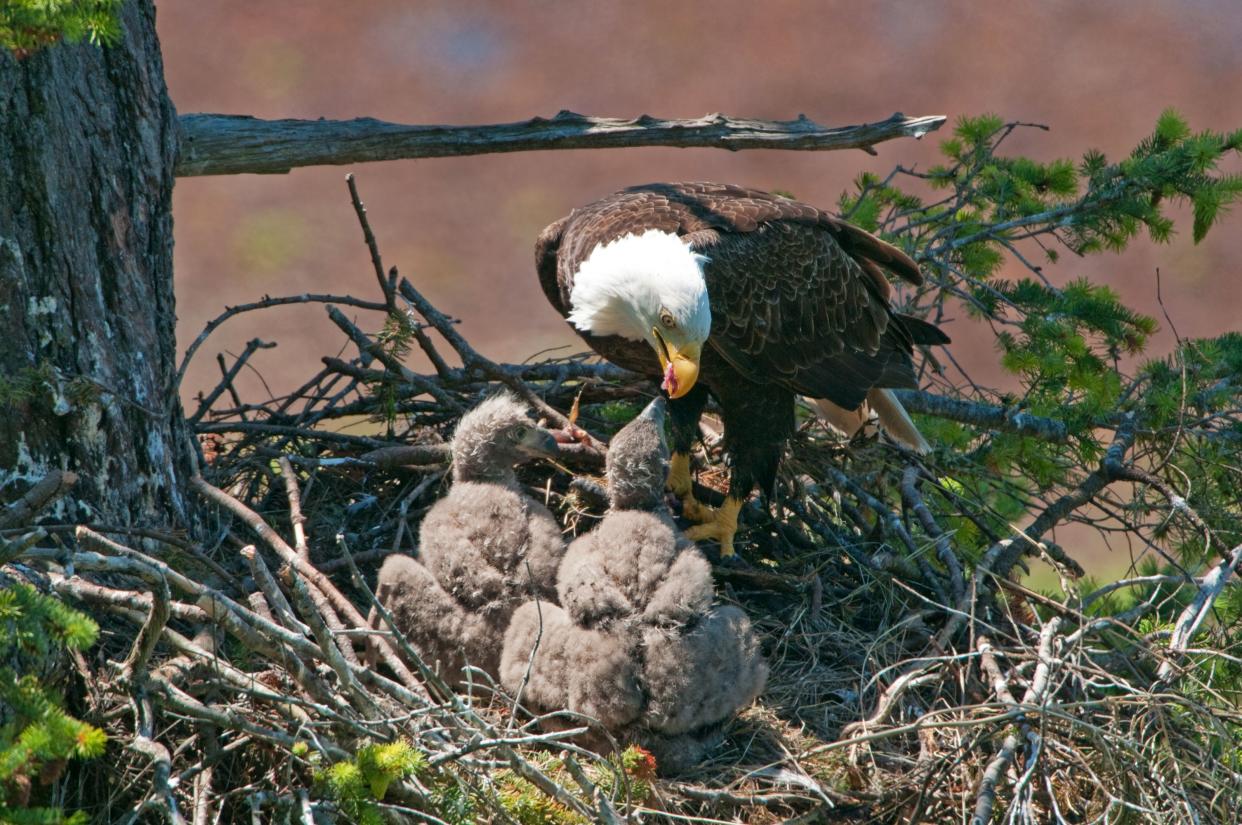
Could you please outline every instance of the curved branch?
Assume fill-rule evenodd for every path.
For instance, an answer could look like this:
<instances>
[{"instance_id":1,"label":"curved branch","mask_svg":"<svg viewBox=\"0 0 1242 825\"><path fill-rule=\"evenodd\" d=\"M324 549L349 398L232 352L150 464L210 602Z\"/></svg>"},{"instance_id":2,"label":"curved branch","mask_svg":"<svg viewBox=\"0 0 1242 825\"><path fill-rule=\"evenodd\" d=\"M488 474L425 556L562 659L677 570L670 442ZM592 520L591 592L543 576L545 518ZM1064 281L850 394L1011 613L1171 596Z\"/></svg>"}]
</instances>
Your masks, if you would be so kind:
<instances>
[{"instance_id":1,"label":"curved branch","mask_svg":"<svg viewBox=\"0 0 1242 825\"><path fill-rule=\"evenodd\" d=\"M286 173L296 167L552 149L588 149L657 146L739 149L774 149L816 151L846 149L870 150L877 143L901 137L920 137L944 124L945 116L907 117L898 112L884 121L840 127L825 127L801 115L790 121L736 119L717 113L691 119L661 119L645 115L631 119L592 117L564 111L551 118L538 117L515 123L466 126L398 124L367 118L344 121L318 120L265 120L240 115L196 114L180 116L180 155L174 174L184 176L255 173Z\"/></svg>"}]
</instances>

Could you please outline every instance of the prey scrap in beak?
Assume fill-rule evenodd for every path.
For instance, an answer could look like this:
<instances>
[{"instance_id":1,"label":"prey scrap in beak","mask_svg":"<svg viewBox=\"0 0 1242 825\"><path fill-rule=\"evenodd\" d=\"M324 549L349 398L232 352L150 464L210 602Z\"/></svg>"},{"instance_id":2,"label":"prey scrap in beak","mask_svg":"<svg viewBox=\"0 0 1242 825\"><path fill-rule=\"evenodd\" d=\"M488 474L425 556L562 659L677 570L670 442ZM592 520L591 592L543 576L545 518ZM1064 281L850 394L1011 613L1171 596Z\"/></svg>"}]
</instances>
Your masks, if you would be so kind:
<instances>
[{"instance_id":1,"label":"prey scrap in beak","mask_svg":"<svg viewBox=\"0 0 1242 825\"><path fill-rule=\"evenodd\" d=\"M701 349L698 344L690 344L680 350L668 344L658 328L653 327L652 331L657 343L656 352L661 364L662 374L661 388L667 392L670 398L676 399L686 394L692 389L698 378Z\"/></svg>"}]
</instances>

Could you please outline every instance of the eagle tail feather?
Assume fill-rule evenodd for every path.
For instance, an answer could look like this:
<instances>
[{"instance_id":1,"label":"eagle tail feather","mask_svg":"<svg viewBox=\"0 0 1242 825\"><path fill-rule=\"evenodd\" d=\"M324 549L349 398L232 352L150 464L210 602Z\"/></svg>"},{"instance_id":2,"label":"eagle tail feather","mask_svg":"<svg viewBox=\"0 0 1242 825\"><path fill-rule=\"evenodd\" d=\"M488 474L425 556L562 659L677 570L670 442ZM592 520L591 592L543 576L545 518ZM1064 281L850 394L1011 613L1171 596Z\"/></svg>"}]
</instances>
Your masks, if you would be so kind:
<instances>
[{"instance_id":1,"label":"eagle tail feather","mask_svg":"<svg viewBox=\"0 0 1242 825\"><path fill-rule=\"evenodd\" d=\"M881 425L894 439L920 454L928 454L931 450L931 446L922 435L905 409L889 389L883 388L874 388L868 392L868 403L876 412Z\"/></svg>"},{"instance_id":2,"label":"eagle tail feather","mask_svg":"<svg viewBox=\"0 0 1242 825\"><path fill-rule=\"evenodd\" d=\"M937 326L914 316L900 314L896 316L900 321L903 328L908 332L913 343L919 345L942 345L951 343L949 336Z\"/></svg>"},{"instance_id":3,"label":"eagle tail feather","mask_svg":"<svg viewBox=\"0 0 1242 825\"><path fill-rule=\"evenodd\" d=\"M880 425L893 439L920 454L926 454L931 451L931 447L901 404L888 388L873 388L868 392L866 402L855 410L848 410L825 399L814 399L814 403L822 419L851 438L868 421L870 409L876 412Z\"/></svg>"}]
</instances>

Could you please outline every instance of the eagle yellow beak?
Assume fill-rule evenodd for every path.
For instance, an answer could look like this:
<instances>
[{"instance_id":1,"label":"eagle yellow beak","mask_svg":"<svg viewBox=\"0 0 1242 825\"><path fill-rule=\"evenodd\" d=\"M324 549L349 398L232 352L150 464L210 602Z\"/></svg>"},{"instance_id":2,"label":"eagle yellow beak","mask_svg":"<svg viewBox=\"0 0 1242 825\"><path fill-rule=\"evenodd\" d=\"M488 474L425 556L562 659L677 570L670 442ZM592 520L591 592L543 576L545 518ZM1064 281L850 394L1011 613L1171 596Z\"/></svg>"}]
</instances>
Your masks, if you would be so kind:
<instances>
[{"instance_id":1,"label":"eagle yellow beak","mask_svg":"<svg viewBox=\"0 0 1242 825\"><path fill-rule=\"evenodd\" d=\"M653 328L653 333L658 345L656 351L660 362L663 377L661 386L672 399L680 398L693 388L697 380L700 366L701 346L696 343L688 344L680 349L668 343L658 328Z\"/></svg>"}]
</instances>

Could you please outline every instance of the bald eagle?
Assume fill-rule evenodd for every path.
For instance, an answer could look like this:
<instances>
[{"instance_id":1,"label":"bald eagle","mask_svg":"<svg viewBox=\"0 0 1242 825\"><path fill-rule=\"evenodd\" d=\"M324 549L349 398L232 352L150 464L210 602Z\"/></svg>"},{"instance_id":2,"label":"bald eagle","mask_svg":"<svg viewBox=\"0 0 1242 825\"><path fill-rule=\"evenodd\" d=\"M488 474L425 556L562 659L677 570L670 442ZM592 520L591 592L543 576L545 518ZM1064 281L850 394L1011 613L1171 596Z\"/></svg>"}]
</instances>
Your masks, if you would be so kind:
<instances>
[{"instance_id":1,"label":"bald eagle","mask_svg":"<svg viewBox=\"0 0 1242 825\"><path fill-rule=\"evenodd\" d=\"M543 230L535 248L540 283L549 301L599 355L629 370L660 376L662 389L668 394L672 453L669 487L682 501L685 516L700 523L688 532L693 539L717 539L723 556L730 556L740 507L757 484L766 496L772 494L784 442L794 433L794 401L799 394L818 400L822 414L852 434L870 405L889 434L919 452L929 447L888 388L917 387L912 360L913 345L945 344L950 339L933 324L893 312L885 270L914 285L923 283L917 264L901 250L813 206L762 191L716 183L660 183L631 187L574 211ZM694 499L689 457L709 395L717 399L724 425L724 446L732 461L729 490L721 508L709 508Z\"/></svg>"}]
</instances>

